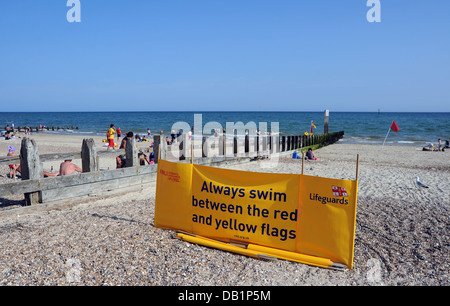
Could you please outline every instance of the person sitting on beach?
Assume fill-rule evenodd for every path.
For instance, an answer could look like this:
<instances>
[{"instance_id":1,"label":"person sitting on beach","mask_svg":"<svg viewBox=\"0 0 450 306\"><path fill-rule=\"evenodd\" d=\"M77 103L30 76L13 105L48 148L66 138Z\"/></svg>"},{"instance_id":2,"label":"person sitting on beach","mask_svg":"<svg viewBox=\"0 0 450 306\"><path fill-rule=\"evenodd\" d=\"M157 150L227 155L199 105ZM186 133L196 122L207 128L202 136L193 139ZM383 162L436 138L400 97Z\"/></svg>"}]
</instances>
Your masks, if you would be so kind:
<instances>
[{"instance_id":1,"label":"person sitting on beach","mask_svg":"<svg viewBox=\"0 0 450 306\"><path fill-rule=\"evenodd\" d=\"M126 159L124 155L120 155L116 157L116 168L125 168L126 166Z\"/></svg>"},{"instance_id":2,"label":"person sitting on beach","mask_svg":"<svg viewBox=\"0 0 450 306\"><path fill-rule=\"evenodd\" d=\"M12 131L6 131L5 136L5 140L9 140L13 138L14 135L10 132Z\"/></svg>"},{"instance_id":3,"label":"person sitting on beach","mask_svg":"<svg viewBox=\"0 0 450 306\"><path fill-rule=\"evenodd\" d=\"M133 131L132 133L131 131L126 134L126 135L122 140L120 147L120 149L126 149L127 138L129 137L133 137L134 133L133 135Z\"/></svg>"},{"instance_id":4,"label":"person sitting on beach","mask_svg":"<svg viewBox=\"0 0 450 306\"><path fill-rule=\"evenodd\" d=\"M450 148L450 145L449 140L446 140L445 143L445 148Z\"/></svg>"},{"instance_id":5,"label":"person sitting on beach","mask_svg":"<svg viewBox=\"0 0 450 306\"><path fill-rule=\"evenodd\" d=\"M305 159L310 160L318 160L318 158L316 158L314 153L311 148L309 148L306 154L306 155Z\"/></svg>"},{"instance_id":6,"label":"person sitting on beach","mask_svg":"<svg viewBox=\"0 0 450 306\"><path fill-rule=\"evenodd\" d=\"M145 162L147 162L147 164L150 164L150 161L147 155L143 153L142 149L139 149L138 157L139 159L140 165L143 166L145 165Z\"/></svg>"},{"instance_id":7,"label":"person sitting on beach","mask_svg":"<svg viewBox=\"0 0 450 306\"><path fill-rule=\"evenodd\" d=\"M83 172L81 168L71 162L73 160L69 159L66 159L62 164L61 162L59 174L61 176L67 175L71 175L76 172L82 173Z\"/></svg>"},{"instance_id":8,"label":"person sitting on beach","mask_svg":"<svg viewBox=\"0 0 450 306\"><path fill-rule=\"evenodd\" d=\"M168 136L166 136L166 140L165 138L167 145L171 145L172 144Z\"/></svg>"},{"instance_id":9,"label":"person sitting on beach","mask_svg":"<svg viewBox=\"0 0 450 306\"><path fill-rule=\"evenodd\" d=\"M14 164L10 164L9 167L10 172L9 177L13 179L17 179L16 174L16 170L17 172L18 165ZM13 146L9 146L7 156L14 156L15 152L15 147Z\"/></svg>"},{"instance_id":10,"label":"person sitting on beach","mask_svg":"<svg viewBox=\"0 0 450 306\"><path fill-rule=\"evenodd\" d=\"M155 164L154 159L154 152L151 152L150 154L150 158L149 158L151 166L153 164Z\"/></svg>"},{"instance_id":11,"label":"person sitting on beach","mask_svg":"<svg viewBox=\"0 0 450 306\"><path fill-rule=\"evenodd\" d=\"M424 146L422 150L425 151L437 151L436 147L432 144L434 143L430 143L426 146Z\"/></svg>"},{"instance_id":12,"label":"person sitting on beach","mask_svg":"<svg viewBox=\"0 0 450 306\"><path fill-rule=\"evenodd\" d=\"M126 166L126 156L122 155L120 155L116 157L116 168L125 168ZM127 139L128 137L132 138L134 135L132 131L129 131L122 140L120 147L120 149L126 149L127 143ZM136 145L137 147L137 144Z\"/></svg>"},{"instance_id":13,"label":"person sitting on beach","mask_svg":"<svg viewBox=\"0 0 450 306\"><path fill-rule=\"evenodd\" d=\"M54 173L52 172L48 172L44 170L43 169L43 174L44 178L47 177L54 177L59 175L59 172ZM21 173L21 165L19 165L16 170L17 172Z\"/></svg>"}]
</instances>

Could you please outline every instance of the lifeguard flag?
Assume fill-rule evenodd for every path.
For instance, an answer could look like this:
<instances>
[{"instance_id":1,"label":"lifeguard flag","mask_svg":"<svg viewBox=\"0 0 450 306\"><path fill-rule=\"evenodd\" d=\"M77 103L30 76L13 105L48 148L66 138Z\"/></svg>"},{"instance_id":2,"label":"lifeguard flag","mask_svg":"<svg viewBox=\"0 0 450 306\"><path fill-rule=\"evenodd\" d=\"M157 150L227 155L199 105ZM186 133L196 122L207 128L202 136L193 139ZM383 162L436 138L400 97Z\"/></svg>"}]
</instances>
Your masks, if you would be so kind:
<instances>
[{"instance_id":1,"label":"lifeguard flag","mask_svg":"<svg viewBox=\"0 0 450 306\"><path fill-rule=\"evenodd\" d=\"M310 132L310 134L313 134L313 127L316 128L316 127L313 121L311 121Z\"/></svg>"},{"instance_id":2,"label":"lifeguard flag","mask_svg":"<svg viewBox=\"0 0 450 306\"><path fill-rule=\"evenodd\" d=\"M399 128L395 121L394 119L391 125L390 129L397 133L399 130Z\"/></svg>"}]
</instances>

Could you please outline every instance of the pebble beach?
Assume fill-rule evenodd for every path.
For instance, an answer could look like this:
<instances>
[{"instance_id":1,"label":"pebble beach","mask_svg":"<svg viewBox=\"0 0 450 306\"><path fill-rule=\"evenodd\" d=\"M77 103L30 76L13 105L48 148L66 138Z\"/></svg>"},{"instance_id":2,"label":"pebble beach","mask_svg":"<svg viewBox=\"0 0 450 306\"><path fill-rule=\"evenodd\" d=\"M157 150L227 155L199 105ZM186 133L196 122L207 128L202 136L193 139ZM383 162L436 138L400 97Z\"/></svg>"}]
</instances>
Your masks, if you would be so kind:
<instances>
[{"instance_id":1,"label":"pebble beach","mask_svg":"<svg viewBox=\"0 0 450 306\"><path fill-rule=\"evenodd\" d=\"M143 191L107 197L94 197L23 207L23 195L4 198L0 195L0 285L76 285L80 286L155 285L222 285L229 286L252 285L348 285L449 286L449 266L450 149L444 152L425 152L415 146L390 146L343 144L339 142L315 151L319 160L305 162L304 169L306 175L344 179L356 179L356 157L359 153L359 185L354 264L354 270L335 271L282 260L265 261L192 244L174 238L174 232L154 227L154 210L156 182L149 183ZM40 154L81 151L82 136L36 134L31 136L36 140ZM294 160L288 155L275 160L262 160L227 167L231 169L258 172L301 173L301 160ZM14 145L19 153L20 139L0 142L0 151L6 155L8 145ZM8 166L0 166L0 184L11 182ZM100 167L114 169L115 161L111 157L100 161ZM45 162L44 169L59 168L59 162ZM94 137L98 150L104 150L101 137ZM430 188L417 187L416 176ZM73 160L80 167L82 161ZM143 149L150 144L142 144Z\"/></svg>"}]
</instances>

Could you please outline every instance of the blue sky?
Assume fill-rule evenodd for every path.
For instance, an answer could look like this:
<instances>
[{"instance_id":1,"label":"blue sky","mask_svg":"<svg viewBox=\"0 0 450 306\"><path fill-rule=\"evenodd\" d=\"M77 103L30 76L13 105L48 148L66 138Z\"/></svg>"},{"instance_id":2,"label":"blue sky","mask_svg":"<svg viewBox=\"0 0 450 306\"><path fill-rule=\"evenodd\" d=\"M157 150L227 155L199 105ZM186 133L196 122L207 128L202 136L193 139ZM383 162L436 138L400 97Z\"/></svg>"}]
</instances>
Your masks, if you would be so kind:
<instances>
[{"instance_id":1,"label":"blue sky","mask_svg":"<svg viewBox=\"0 0 450 306\"><path fill-rule=\"evenodd\" d=\"M1 0L0 5L0 111L179 111L183 110L202 111L214 110L235 111L320 111L327 109L334 111L450 111L450 0L381 0L381 23L368 23L366 0L339 1L311 0L158 0L81 0L81 23L69 23L66 18L67 11L66 0Z\"/></svg>"}]
</instances>

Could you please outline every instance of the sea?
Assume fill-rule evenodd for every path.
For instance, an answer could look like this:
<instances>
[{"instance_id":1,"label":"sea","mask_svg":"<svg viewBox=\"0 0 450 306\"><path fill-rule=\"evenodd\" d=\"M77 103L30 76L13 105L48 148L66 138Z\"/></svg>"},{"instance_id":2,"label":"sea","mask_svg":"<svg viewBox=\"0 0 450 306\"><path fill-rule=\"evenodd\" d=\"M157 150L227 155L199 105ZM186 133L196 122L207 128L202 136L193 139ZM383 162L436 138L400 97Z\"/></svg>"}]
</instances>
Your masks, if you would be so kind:
<instances>
[{"instance_id":1,"label":"sea","mask_svg":"<svg viewBox=\"0 0 450 306\"><path fill-rule=\"evenodd\" d=\"M33 128L41 126L54 127L55 131L44 131L50 133L84 135L105 135L111 124L121 128L122 134L132 130L135 134L147 135L147 129L151 130L152 134L158 134L163 130L165 134L170 134L173 129L182 126L187 127L196 125L196 133L200 130L205 134L211 134L211 130L207 131L211 126L227 128L227 123L233 124L242 123L248 127L255 127L261 131L273 131L282 135L302 135L305 131L310 132L312 121L314 124L313 133L320 134L324 132L324 111L311 112L204 112L195 112L0 112L0 130L14 122L15 128L28 126ZM431 143L437 143L439 137L443 142L450 138L450 112L431 113L409 112L337 112L329 111L329 132L345 131L344 138L339 142L346 143L369 144L378 145L382 144L387 136L386 145L402 145L421 146ZM399 128L398 133L389 129L394 120ZM55 129L60 126L60 130Z\"/></svg>"}]
</instances>

